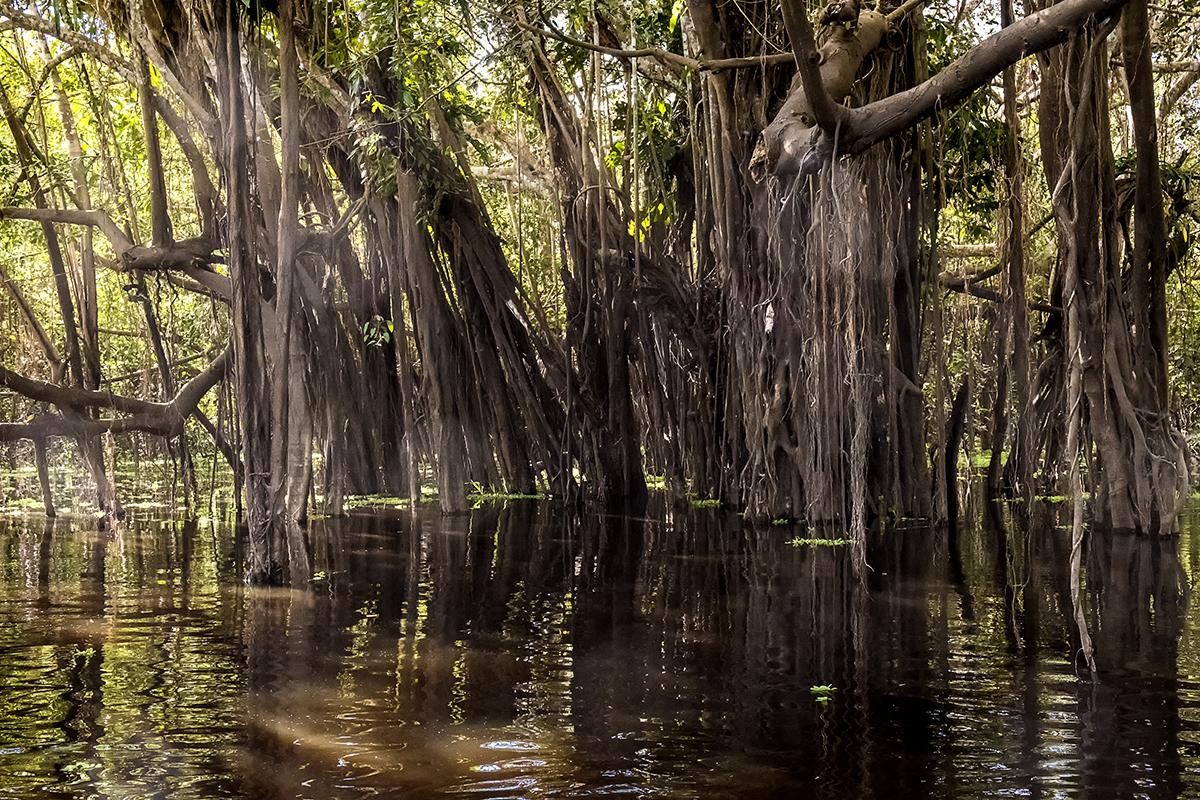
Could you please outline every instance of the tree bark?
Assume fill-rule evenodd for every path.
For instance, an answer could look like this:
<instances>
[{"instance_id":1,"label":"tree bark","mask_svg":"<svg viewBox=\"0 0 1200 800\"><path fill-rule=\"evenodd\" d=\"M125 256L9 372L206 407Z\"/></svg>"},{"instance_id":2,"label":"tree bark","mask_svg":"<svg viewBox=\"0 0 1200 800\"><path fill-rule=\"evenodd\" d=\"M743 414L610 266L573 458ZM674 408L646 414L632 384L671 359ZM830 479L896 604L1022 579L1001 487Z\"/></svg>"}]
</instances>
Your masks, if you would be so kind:
<instances>
[{"instance_id":1,"label":"tree bark","mask_svg":"<svg viewBox=\"0 0 1200 800\"><path fill-rule=\"evenodd\" d=\"M1135 345L1140 363L1139 374L1144 370L1148 377L1134 397L1147 407L1165 410L1168 400L1167 373L1167 323L1166 294L1167 234L1160 174L1150 30L1146 0L1131 0L1123 9L1121 20L1121 47L1137 158L1133 235L1130 272L1130 307L1136 317L1134 328Z\"/></svg>"},{"instance_id":2,"label":"tree bark","mask_svg":"<svg viewBox=\"0 0 1200 800\"><path fill-rule=\"evenodd\" d=\"M992 450L988 474L988 488L995 493L1000 487L1003 470L1001 459L1006 449L1009 456L1008 474L1011 482L1028 505L1033 499L1032 441L1030 435L1029 405L1030 391L1028 312L1026 296L1023 172L1015 65L1008 65L1002 75L1005 122L1005 178L1004 185L1006 235L1003 246L1004 304L1001 310L1001 333L997 340L997 359L1000 370L992 433ZM1002 25L1009 26L1015 21L1011 0L1001 0ZM1010 425L1008 410L1010 402L1012 406L1012 421Z\"/></svg>"},{"instance_id":3,"label":"tree bark","mask_svg":"<svg viewBox=\"0 0 1200 800\"><path fill-rule=\"evenodd\" d=\"M245 492L249 531L249 546L246 579L248 583L275 583L282 580L285 539L278 517L274 516L271 489L271 375L268 364L263 307L263 279L257 261L256 224L250 180L251 161L248 150L247 114L242 82L242 54L236 1L218 3L219 58L221 103L223 112L223 166L228 188L227 232L232 298L235 386L241 421L242 447L246 476Z\"/></svg>"}]
</instances>

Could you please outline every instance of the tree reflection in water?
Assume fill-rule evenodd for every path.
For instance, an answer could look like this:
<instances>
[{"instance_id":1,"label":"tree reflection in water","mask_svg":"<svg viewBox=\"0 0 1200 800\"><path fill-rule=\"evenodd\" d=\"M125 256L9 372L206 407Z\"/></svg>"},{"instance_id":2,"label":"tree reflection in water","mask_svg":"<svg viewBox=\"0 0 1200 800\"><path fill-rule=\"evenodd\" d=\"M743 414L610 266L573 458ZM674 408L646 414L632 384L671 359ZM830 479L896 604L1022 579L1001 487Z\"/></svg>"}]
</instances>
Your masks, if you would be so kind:
<instances>
[{"instance_id":1,"label":"tree reflection in water","mask_svg":"<svg viewBox=\"0 0 1200 800\"><path fill-rule=\"evenodd\" d=\"M1197 677L1186 600L1190 577L1177 552L1193 542L1099 535L1087 555L1088 603L1099 671L1095 677L1075 673L1066 556L1070 545L1049 506L1015 526L999 506L985 508L982 523L954 535L914 524L874 533L867 549L868 573L857 575L847 546L791 546L794 528L747 525L734 515L684 505L653 510L642 516L585 516L549 504L514 503L453 518L421 510L311 522L315 578L287 588L248 588L239 582L241 549L229 527L142 520L108 533L20 517L0 527L0 673L7 710L0 723L0 791L72 797L101 793L115 796L337 798L376 792L394 796L615 796L792 797L798 792L829 798L976 797L990 792L1115 797L1195 794Z\"/></svg>"}]
</instances>

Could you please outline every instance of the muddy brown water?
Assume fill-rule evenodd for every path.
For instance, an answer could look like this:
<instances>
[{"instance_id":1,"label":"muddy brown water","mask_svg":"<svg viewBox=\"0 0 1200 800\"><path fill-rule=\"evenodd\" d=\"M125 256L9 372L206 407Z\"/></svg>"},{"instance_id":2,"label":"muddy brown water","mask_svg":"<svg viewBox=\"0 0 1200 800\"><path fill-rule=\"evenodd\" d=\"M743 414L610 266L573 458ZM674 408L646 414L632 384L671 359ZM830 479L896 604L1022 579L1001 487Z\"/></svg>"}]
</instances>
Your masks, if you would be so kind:
<instances>
[{"instance_id":1,"label":"muddy brown water","mask_svg":"<svg viewBox=\"0 0 1200 800\"><path fill-rule=\"evenodd\" d=\"M14 514L0 520L0 796L24 798L422 798L587 797L752 798L1200 797L1200 654L1189 590L1200 571L1193 516L1177 543L1123 536L1094 542L1087 556L1087 602L1099 671L1094 677L1076 670L1065 565L1070 543L1048 506L1022 531L995 518L966 527L955 546L943 531L912 523L870 535L866 574L856 573L850 546L788 544L801 532L789 526L752 526L721 510L655 503L642 518L590 515L525 501L445 519L432 508L312 522L315 579L298 588L250 588L241 583L241 540L229 523L137 517L108 533L78 521Z\"/></svg>"}]
</instances>

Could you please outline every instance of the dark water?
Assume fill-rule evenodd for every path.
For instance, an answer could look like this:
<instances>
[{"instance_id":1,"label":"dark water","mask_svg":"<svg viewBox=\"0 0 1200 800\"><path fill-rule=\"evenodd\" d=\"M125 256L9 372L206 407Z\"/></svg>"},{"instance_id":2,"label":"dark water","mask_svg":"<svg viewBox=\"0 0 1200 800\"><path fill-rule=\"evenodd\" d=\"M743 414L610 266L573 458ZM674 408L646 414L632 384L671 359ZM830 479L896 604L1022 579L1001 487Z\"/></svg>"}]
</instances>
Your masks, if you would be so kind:
<instances>
[{"instance_id":1,"label":"dark water","mask_svg":"<svg viewBox=\"0 0 1200 800\"><path fill-rule=\"evenodd\" d=\"M1069 541L1049 512L1001 537L995 518L964 532L955 547L944 532L909 526L872 535L866 576L856 574L849 547L790 546L793 528L743 526L737 517L691 506L651 513L646 519L576 517L544 504L523 504L445 520L434 511L313 522L316 580L306 589L250 589L241 584L238 539L226 524L136 520L109 534L27 515L0 520L0 795L33 798L667 797L968 798L981 797L1200 797L1200 651L1186 597L1200 565L1191 525L1178 543L1121 537L1096 542L1088 555L1087 597L1100 672L1095 679L1075 672L1067 576Z\"/></svg>"}]
</instances>

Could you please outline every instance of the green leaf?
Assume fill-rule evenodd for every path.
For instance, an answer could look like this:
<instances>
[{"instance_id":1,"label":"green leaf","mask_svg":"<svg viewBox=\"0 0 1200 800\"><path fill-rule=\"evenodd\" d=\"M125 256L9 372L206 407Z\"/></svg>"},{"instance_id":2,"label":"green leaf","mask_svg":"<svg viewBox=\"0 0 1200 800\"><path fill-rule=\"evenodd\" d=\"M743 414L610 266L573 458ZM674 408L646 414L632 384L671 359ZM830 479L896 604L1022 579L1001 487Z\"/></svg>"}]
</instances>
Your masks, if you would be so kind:
<instances>
[{"instance_id":1,"label":"green leaf","mask_svg":"<svg viewBox=\"0 0 1200 800\"><path fill-rule=\"evenodd\" d=\"M685 0L676 0L672 8L672 12L669 22L669 29L673 34L678 24L685 6Z\"/></svg>"}]
</instances>

